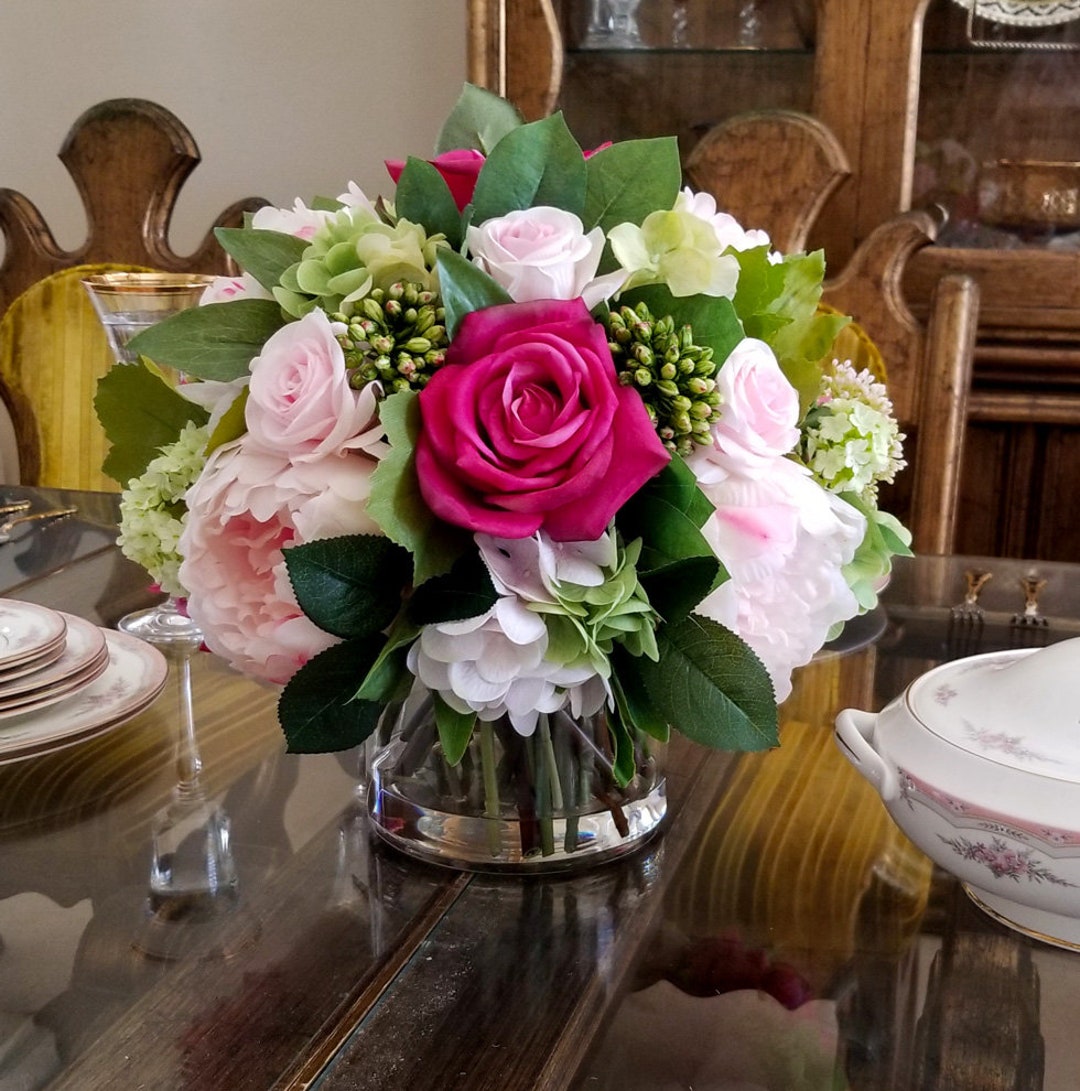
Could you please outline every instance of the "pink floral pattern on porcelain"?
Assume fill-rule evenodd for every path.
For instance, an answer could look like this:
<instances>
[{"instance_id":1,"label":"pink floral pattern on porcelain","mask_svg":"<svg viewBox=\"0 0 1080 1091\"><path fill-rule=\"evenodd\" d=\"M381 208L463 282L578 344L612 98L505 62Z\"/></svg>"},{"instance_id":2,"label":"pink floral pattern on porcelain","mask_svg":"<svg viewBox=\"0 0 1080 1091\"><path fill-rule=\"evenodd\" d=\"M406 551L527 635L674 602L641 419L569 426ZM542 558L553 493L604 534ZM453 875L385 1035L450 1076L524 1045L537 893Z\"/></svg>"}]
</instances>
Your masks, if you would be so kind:
<instances>
[{"instance_id":1,"label":"pink floral pattern on porcelain","mask_svg":"<svg viewBox=\"0 0 1080 1091\"><path fill-rule=\"evenodd\" d=\"M1055 875L1046 865L1035 858L1032 849L1016 849L999 837L992 837L987 841L980 840L974 841L964 837L947 838L938 834L939 839L965 860L986 866L996 879L1009 878L1018 883L1023 879L1037 883L1048 882L1055 885L1071 887L1077 885Z\"/></svg>"}]
</instances>

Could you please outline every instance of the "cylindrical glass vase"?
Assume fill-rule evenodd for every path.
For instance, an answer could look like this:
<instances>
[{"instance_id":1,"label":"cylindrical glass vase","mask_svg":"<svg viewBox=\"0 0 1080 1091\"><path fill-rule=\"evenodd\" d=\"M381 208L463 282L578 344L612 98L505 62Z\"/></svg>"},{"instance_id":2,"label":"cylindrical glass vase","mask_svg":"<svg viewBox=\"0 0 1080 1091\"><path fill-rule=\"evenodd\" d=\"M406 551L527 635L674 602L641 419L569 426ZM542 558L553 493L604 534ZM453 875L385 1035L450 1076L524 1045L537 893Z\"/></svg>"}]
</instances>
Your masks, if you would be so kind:
<instances>
[{"instance_id":1,"label":"cylindrical glass vase","mask_svg":"<svg viewBox=\"0 0 1080 1091\"><path fill-rule=\"evenodd\" d=\"M659 826L667 810L662 743L641 733L633 738L635 775L625 787L618 786L612 773L613 746L605 712L577 720L564 711L540 715L536 731L528 737L516 733L508 718L477 722L462 760L451 767L445 759L436 726L432 697L426 690L416 688L405 703L388 707L372 741L368 798L373 827L384 840L415 857L457 868L484 871L551 872L571 870L620 856L640 846Z\"/></svg>"}]
</instances>

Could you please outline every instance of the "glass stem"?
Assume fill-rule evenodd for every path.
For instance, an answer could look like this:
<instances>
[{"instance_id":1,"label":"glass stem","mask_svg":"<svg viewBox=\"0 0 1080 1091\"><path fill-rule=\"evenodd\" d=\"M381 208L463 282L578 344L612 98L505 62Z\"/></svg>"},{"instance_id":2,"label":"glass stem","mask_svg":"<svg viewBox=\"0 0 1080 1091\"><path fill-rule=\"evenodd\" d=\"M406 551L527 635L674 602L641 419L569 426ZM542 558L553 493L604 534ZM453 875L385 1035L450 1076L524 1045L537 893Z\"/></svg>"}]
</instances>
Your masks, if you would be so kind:
<instances>
[{"instance_id":1,"label":"glass stem","mask_svg":"<svg viewBox=\"0 0 1080 1091\"><path fill-rule=\"evenodd\" d=\"M200 778L202 763L198 748L195 730L191 678L191 654L185 651L179 651L174 654L178 703L179 725L176 748L177 796L183 799L190 799L200 794Z\"/></svg>"}]
</instances>

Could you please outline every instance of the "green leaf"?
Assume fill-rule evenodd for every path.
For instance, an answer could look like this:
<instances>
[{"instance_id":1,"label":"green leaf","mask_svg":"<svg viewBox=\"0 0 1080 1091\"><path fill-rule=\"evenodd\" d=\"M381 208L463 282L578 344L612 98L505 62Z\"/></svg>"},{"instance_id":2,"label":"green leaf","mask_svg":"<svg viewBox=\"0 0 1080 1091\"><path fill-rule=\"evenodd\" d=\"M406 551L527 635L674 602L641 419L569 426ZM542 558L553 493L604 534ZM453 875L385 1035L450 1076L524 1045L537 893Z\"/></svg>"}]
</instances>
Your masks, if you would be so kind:
<instances>
[{"instance_id":1,"label":"green leaf","mask_svg":"<svg viewBox=\"0 0 1080 1091\"><path fill-rule=\"evenodd\" d=\"M614 755L612 774L616 784L620 787L624 787L634 778L636 766L633 741L627 725L619 714L617 705L616 712L607 714L607 724L610 732Z\"/></svg>"},{"instance_id":2,"label":"green leaf","mask_svg":"<svg viewBox=\"0 0 1080 1091\"><path fill-rule=\"evenodd\" d=\"M355 696L359 699L386 705L394 699L404 700L415 679L407 667L407 656L409 647L419 634L419 627L411 624L399 615L390 628L385 645L363 681Z\"/></svg>"},{"instance_id":3,"label":"green leaf","mask_svg":"<svg viewBox=\"0 0 1080 1091\"><path fill-rule=\"evenodd\" d=\"M521 126L507 133L491 152L479 174L473 196L475 222L480 223L507 213L537 206L553 206L581 216L584 212L587 181L586 163L581 149L569 131L561 114L555 115Z\"/></svg>"},{"instance_id":4,"label":"green leaf","mask_svg":"<svg viewBox=\"0 0 1080 1091\"><path fill-rule=\"evenodd\" d=\"M449 571L456 560L472 546L471 535L438 519L423 500L415 468L414 446L420 429L420 411L416 391L403 391L390 395L380 406L380 421L384 427L391 450L381 461L372 476L368 512L390 539L407 549L414 557L414 583L420 584L431 577Z\"/></svg>"},{"instance_id":5,"label":"green leaf","mask_svg":"<svg viewBox=\"0 0 1080 1091\"><path fill-rule=\"evenodd\" d=\"M217 227L213 233L225 251L233 257L241 268L252 276L269 291L279 284L282 273L291 266L300 261L308 245L305 240L280 232L261 229Z\"/></svg>"},{"instance_id":6,"label":"green leaf","mask_svg":"<svg viewBox=\"0 0 1080 1091\"><path fill-rule=\"evenodd\" d=\"M189 308L174 315L141 332L129 343L132 350L193 377L208 380L230 381L248 374L250 362L259 354L268 338L286 323L277 302L269 300L241 298L233 301Z\"/></svg>"},{"instance_id":7,"label":"green leaf","mask_svg":"<svg viewBox=\"0 0 1080 1091\"><path fill-rule=\"evenodd\" d=\"M452 708L437 692L432 692L436 724L445 760L451 767L459 764L468 746L477 718L475 712L461 713Z\"/></svg>"},{"instance_id":8,"label":"green leaf","mask_svg":"<svg viewBox=\"0 0 1080 1091\"><path fill-rule=\"evenodd\" d=\"M437 256L440 288L445 312L445 327L451 338L456 333L461 320L466 314L491 306L512 302L510 295L491 277L470 261L454 251L440 249Z\"/></svg>"},{"instance_id":9,"label":"green leaf","mask_svg":"<svg viewBox=\"0 0 1080 1091\"><path fill-rule=\"evenodd\" d=\"M305 543L284 551L286 566L299 606L315 625L333 635L346 638L362 637L379 632L389 625L400 609L402 592L411 578L411 559L406 551L386 538L374 535L351 535Z\"/></svg>"},{"instance_id":10,"label":"green leaf","mask_svg":"<svg viewBox=\"0 0 1080 1091\"><path fill-rule=\"evenodd\" d=\"M460 247L463 236L460 213L446 181L433 165L421 159L409 157L398 182L395 195L395 208L399 216L413 223L423 226L429 235L440 233L445 236L450 246L456 250Z\"/></svg>"},{"instance_id":11,"label":"green leaf","mask_svg":"<svg viewBox=\"0 0 1080 1091\"><path fill-rule=\"evenodd\" d=\"M492 92L471 84L466 84L450 114L444 123L437 138L435 150L436 154L459 149L475 149L487 155L506 134L522 125L521 115L509 102Z\"/></svg>"},{"instance_id":12,"label":"green leaf","mask_svg":"<svg viewBox=\"0 0 1080 1091\"><path fill-rule=\"evenodd\" d=\"M652 211L672 209L682 183L682 171L677 143L674 137L620 141L586 159L587 189L583 220L586 232L599 225L605 233L617 224L627 222L638 224Z\"/></svg>"},{"instance_id":13,"label":"green leaf","mask_svg":"<svg viewBox=\"0 0 1080 1091\"><path fill-rule=\"evenodd\" d=\"M666 285L649 285L633 289L623 295L619 302L631 307L643 300L655 318L661 318L670 314L678 328L688 324L692 329L693 343L701 347L712 349L714 360L720 365L740 341L747 335L730 299L698 295L683 297L674 297Z\"/></svg>"},{"instance_id":14,"label":"green leaf","mask_svg":"<svg viewBox=\"0 0 1080 1091\"><path fill-rule=\"evenodd\" d=\"M245 409L249 394L249 387L245 386L219 420L209 438L206 450L207 455L223 445L241 437L246 431Z\"/></svg>"},{"instance_id":15,"label":"green leaf","mask_svg":"<svg viewBox=\"0 0 1080 1091\"><path fill-rule=\"evenodd\" d=\"M205 424L210 417L204 409L185 398L142 364L116 364L98 381L94 402L94 409L112 447L103 464L103 471L124 487L133 478L140 476L162 447L175 441L186 423Z\"/></svg>"},{"instance_id":16,"label":"green leaf","mask_svg":"<svg viewBox=\"0 0 1080 1091\"><path fill-rule=\"evenodd\" d=\"M278 717L286 737L288 753L321 753L348 749L364 741L376 727L382 705L354 699L358 679L367 673L385 641L381 635L373 635L333 645L308 661L285 686L278 703Z\"/></svg>"},{"instance_id":17,"label":"green leaf","mask_svg":"<svg viewBox=\"0 0 1080 1091\"><path fill-rule=\"evenodd\" d=\"M657 663L642 657L636 663L651 706L675 729L700 744L719 749L736 750L759 750L778 745L777 712L771 681L763 664L740 638L713 620L693 614L677 623L661 626L656 635L661 657Z\"/></svg>"},{"instance_id":18,"label":"green leaf","mask_svg":"<svg viewBox=\"0 0 1080 1091\"><path fill-rule=\"evenodd\" d=\"M407 617L414 625L427 625L476 617L486 612L496 603L498 596L486 566L478 552L473 549L457 559L448 573L430 578L416 587L407 605Z\"/></svg>"},{"instance_id":19,"label":"green leaf","mask_svg":"<svg viewBox=\"0 0 1080 1091\"><path fill-rule=\"evenodd\" d=\"M664 743L670 738L670 726L652 707L638 671L639 657L631 655L617 643L610 657L612 672L610 681L618 709L624 722Z\"/></svg>"}]
</instances>

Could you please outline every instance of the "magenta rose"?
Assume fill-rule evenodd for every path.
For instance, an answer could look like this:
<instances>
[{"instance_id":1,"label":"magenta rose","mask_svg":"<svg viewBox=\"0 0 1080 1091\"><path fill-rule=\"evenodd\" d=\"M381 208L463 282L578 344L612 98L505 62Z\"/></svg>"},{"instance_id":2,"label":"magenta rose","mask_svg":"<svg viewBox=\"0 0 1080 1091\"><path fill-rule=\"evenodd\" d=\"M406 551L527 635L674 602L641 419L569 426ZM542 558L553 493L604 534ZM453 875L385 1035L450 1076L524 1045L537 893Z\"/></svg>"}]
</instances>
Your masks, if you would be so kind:
<instances>
[{"instance_id":1,"label":"magenta rose","mask_svg":"<svg viewBox=\"0 0 1080 1091\"><path fill-rule=\"evenodd\" d=\"M457 149L440 154L431 163L447 183L459 211L464 209L472 199L478 175L485 162L485 156L475 149ZM385 164L395 184L398 183L406 162L398 160L388 160Z\"/></svg>"},{"instance_id":2,"label":"magenta rose","mask_svg":"<svg viewBox=\"0 0 1080 1091\"><path fill-rule=\"evenodd\" d=\"M419 395L422 426L416 449L416 464L422 496L435 514L451 524L503 538L525 538L541 528L555 541L592 541L601 535L619 508L669 460L638 393L619 384L603 327L595 322L580 299L565 301L547 300L499 305L465 315L442 366Z\"/></svg>"}]
</instances>

